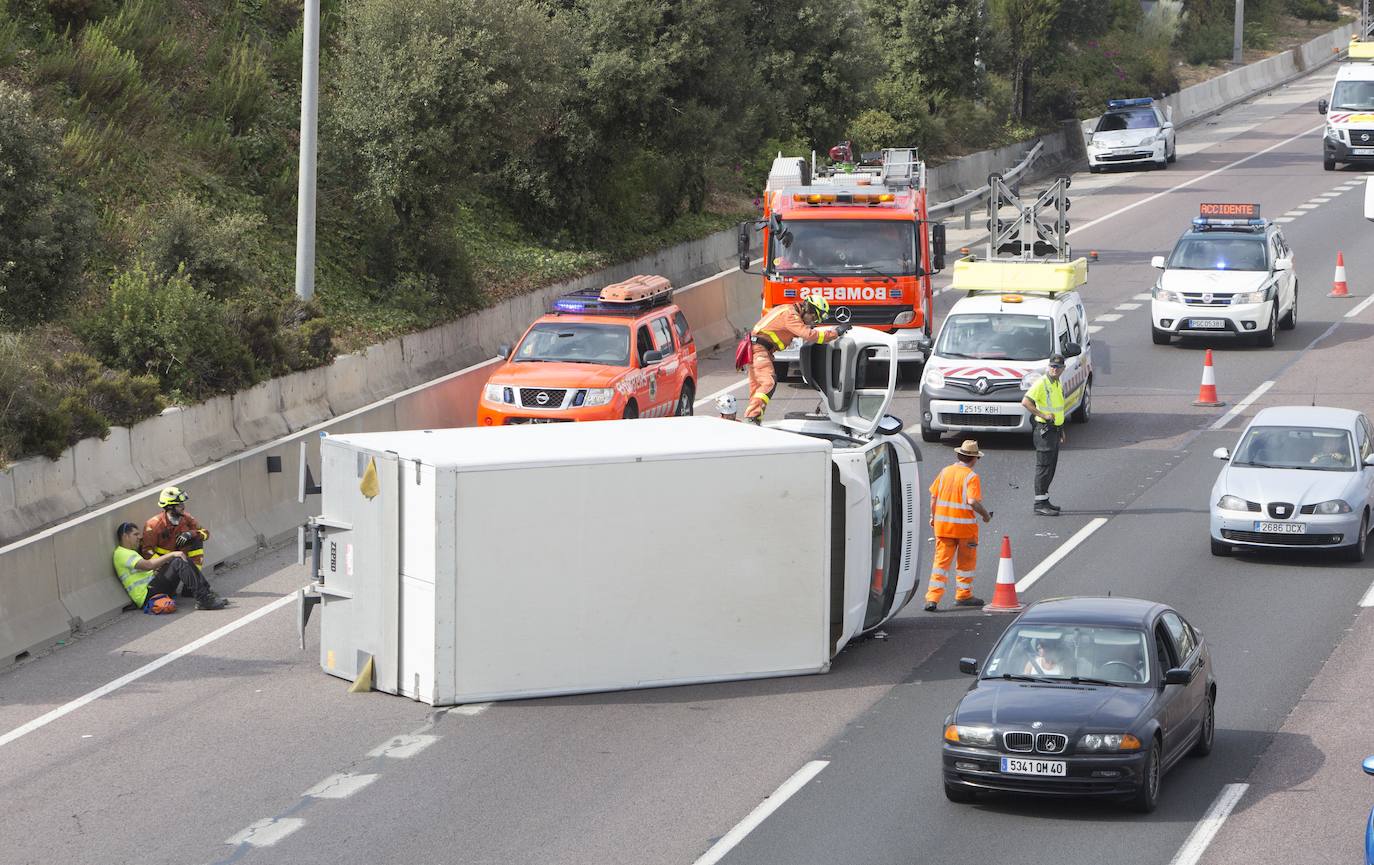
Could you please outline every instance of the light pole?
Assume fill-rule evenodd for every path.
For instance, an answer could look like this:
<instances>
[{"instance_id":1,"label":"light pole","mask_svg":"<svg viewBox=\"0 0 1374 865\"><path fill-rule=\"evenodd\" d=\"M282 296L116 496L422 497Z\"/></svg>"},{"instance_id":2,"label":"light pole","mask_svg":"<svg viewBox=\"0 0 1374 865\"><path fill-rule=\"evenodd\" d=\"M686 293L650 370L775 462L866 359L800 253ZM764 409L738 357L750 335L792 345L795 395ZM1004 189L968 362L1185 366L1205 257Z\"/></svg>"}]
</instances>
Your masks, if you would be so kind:
<instances>
[{"instance_id":1,"label":"light pole","mask_svg":"<svg viewBox=\"0 0 1374 865\"><path fill-rule=\"evenodd\" d=\"M305 0L304 11L300 139L297 239L295 285L296 295L301 301L309 301L314 296L317 136L320 0Z\"/></svg>"},{"instance_id":2,"label":"light pole","mask_svg":"<svg viewBox=\"0 0 1374 865\"><path fill-rule=\"evenodd\" d=\"M1238 64L1243 63L1244 0L1235 0L1234 32L1233 49L1233 63Z\"/></svg>"}]
</instances>

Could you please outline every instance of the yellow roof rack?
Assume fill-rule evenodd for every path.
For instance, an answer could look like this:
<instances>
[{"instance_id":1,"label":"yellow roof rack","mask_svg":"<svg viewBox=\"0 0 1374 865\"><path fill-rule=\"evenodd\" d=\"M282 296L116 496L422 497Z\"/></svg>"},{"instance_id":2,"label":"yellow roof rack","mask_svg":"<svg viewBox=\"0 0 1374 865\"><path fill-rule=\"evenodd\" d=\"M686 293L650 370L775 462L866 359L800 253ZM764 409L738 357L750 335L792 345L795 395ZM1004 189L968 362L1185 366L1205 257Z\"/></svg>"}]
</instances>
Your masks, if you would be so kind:
<instances>
[{"instance_id":1,"label":"yellow roof rack","mask_svg":"<svg viewBox=\"0 0 1374 865\"><path fill-rule=\"evenodd\" d=\"M952 287L957 290L1023 293L1032 292L1055 293L1073 290L1086 283L1088 266L1086 257L1066 262L1033 262L1014 260L978 260L970 257L956 261L954 265Z\"/></svg>"},{"instance_id":2,"label":"yellow roof rack","mask_svg":"<svg viewBox=\"0 0 1374 865\"><path fill-rule=\"evenodd\" d=\"M1374 42L1361 41L1357 36L1352 36L1347 57L1352 60L1374 60Z\"/></svg>"}]
</instances>

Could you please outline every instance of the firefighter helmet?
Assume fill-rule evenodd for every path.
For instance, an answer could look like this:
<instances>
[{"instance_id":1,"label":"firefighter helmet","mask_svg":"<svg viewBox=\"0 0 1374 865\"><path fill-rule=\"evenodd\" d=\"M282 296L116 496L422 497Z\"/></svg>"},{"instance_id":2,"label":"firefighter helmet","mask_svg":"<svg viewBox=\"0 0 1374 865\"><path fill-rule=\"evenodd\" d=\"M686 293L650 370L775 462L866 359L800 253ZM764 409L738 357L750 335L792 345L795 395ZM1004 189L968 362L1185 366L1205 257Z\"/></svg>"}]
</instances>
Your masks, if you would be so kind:
<instances>
[{"instance_id":1,"label":"firefighter helmet","mask_svg":"<svg viewBox=\"0 0 1374 865\"><path fill-rule=\"evenodd\" d=\"M819 320L825 320L830 315L830 305L828 300L818 294L813 294L808 295L805 299L804 303L812 309L817 315Z\"/></svg>"},{"instance_id":2,"label":"firefighter helmet","mask_svg":"<svg viewBox=\"0 0 1374 865\"><path fill-rule=\"evenodd\" d=\"M167 508L174 505L183 504L188 500L188 496L179 488L174 486L163 489L160 494L158 502L160 508Z\"/></svg>"}]
</instances>

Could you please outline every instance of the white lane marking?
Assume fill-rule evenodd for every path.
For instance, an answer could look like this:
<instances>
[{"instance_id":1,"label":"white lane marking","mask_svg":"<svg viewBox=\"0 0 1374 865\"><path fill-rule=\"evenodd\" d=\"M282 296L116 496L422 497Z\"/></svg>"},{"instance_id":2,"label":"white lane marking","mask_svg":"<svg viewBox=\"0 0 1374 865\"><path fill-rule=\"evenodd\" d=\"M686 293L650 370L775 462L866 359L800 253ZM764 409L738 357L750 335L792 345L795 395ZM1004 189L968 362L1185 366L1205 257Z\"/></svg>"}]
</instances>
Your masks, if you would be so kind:
<instances>
[{"instance_id":1,"label":"white lane marking","mask_svg":"<svg viewBox=\"0 0 1374 865\"><path fill-rule=\"evenodd\" d=\"M298 818L265 818L254 823L239 833L224 842L228 845L235 846L246 844L255 847L267 847L272 846L302 827L305 821Z\"/></svg>"},{"instance_id":2,"label":"white lane marking","mask_svg":"<svg viewBox=\"0 0 1374 865\"><path fill-rule=\"evenodd\" d=\"M1291 219L1305 215L1307 211L1303 210L1292 210L1285 213L1284 216Z\"/></svg>"},{"instance_id":3,"label":"white lane marking","mask_svg":"<svg viewBox=\"0 0 1374 865\"><path fill-rule=\"evenodd\" d=\"M1372 585L1359 602L1359 607L1374 607L1374 584L1370 584Z\"/></svg>"},{"instance_id":4,"label":"white lane marking","mask_svg":"<svg viewBox=\"0 0 1374 865\"><path fill-rule=\"evenodd\" d=\"M491 702L480 703L454 706L448 710L448 714L454 714L472 717L479 715L491 706Z\"/></svg>"},{"instance_id":5,"label":"white lane marking","mask_svg":"<svg viewBox=\"0 0 1374 865\"><path fill-rule=\"evenodd\" d=\"M300 796L304 797L327 799L344 799L363 789L378 778L378 774L362 774L340 773L328 777Z\"/></svg>"},{"instance_id":6,"label":"white lane marking","mask_svg":"<svg viewBox=\"0 0 1374 865\"><path fill-rule=\"evenodd\" d=\"M1119 311L1129 311L1138 309L1141 307L1141 303L1127 302L1118 304L1115 309Z\"/></svg>"},{"instance_id":7,"label":"white lane marking","mask_svg":"<svg viewBox=\"0 0 1374 865\"><path fill-rule=\"evenodd\" d=\"M1362 301L1356 306L1343 315L1346 318L1352 318L1360 314L1365 309L1369 307L1371 303L1374 303L1374 295L1371 296Z\"/></svg>"},{"instance_id":8,"label":"white lane marking","mask_svg":"<svg viewBox=\"0 0 1374 865\"><path fill-rule=\"evenodd\" d=\"M1152 299L1152 296L1150 292L1138 293L1140 294L1133 295L1132 300L1141 301L1148 301Z\"/></svg>"},{"instance_id":9,"label":"white lane marking","mask_svg":"<svg viewBox=\"0 0 1374 865\"><path fill-rule=\"evenodd\" d=\"M694 865L714 865L722 859L749 834L792 796L829 765L829 761L816 760L807 763L760 804L748 815L695 861Z\"/></svg>"},{"instance_id":10,"label":"white lane marking","mask_svg":"<svg viewBox=\"0 0 1374 865\"><path fill-rule=\"evenodd\" d=\"M1091 334L1099 332L1103 330L1105 326L1099 325L1090 325L1088 328L1088 332Z\"/></svg>"},{"instance_id":11,"label":"white lane marking","mask_svg":"<svg viewBox=\"0 0 1374 865\"><path fill-rule=\"evenodd\" d=\"M297 595L293 592L179 648L35 719L0 735L0 748L5 745L137 680L255 621L288 604L294 603Z\"/></svg>"},{"instance_id":12,"label":"white lane marking","mask_svg":"<svg viewBox=\"0 0 1374 865\"><path fill-rule=\"evenodd\" d=\"M1192 178L1167 189L1133 202L1094 220L1072 228L1067 234L1072 235L1176 191L1188 187L1275 150L1301 138L1324 129L1325 123L1297 134L1257 152L1246 156L1206 173Z\"/></svg>"},{"instance_id":13,"label":"white lane marking","mask_svg":"<svg viewBox=\"0 0 1374 865\"><path fill-rule=\"evenodd\" d=\"M1114 322L1120 320L1123 316L1113 313L1108 313L1097 316L1094 320L1096 322Z\"/></svg>"},{"instance_id":14,"label":"white lane marking","mask_svg":"<svg viewBox=\"0 0 1374 865\"><path fill-rule=\"evenodd\" d=\"M1275 222L1280 223L1289 223L1294 221L1293 217L1285 217L1279 217L1275 219Z\"/></svg>"},{"instance_id":15,"label":"white lane marking","mask_svg":"<svg viewBox=\"0 0 1374 865\"><path fill-rule=\"evenodd\" d=\"M373 757L385 757L395 759L407 759L416 755L438 740L439 736L419 734L401 734L393 737L369 752L366 756Z\"/></svg>"},{"instance_id":16,"label":"white lane marking","mask_svg":"<svg viewBox=\"0 0 1374 865\"><path fill-rule=\"evenodd\" d=\"M1298 206L1299 210L1309 211L1317 208L1320 206L1319 204L1305 203Z\"/></svg>"},{"instance_id":17,"label":"white lane marking","mask_svg":"<svg viewBox=\"0 0 1374 865\"><path fill-rule=\"evenodd\" d=\"M1248 788L1248 783L1234 783L1224 785L1212 805L1190 834L1169 865L1196 865L1225 820L1236 806Z\"/></svg>"},{"instance_id":18,"label":"white lane marking","mask_svg":"<svg viewBox=\"0 0 1374 865\"><path fill-rule=\"evenodd\" d=\"M1016 589L1018 593L1026 591L1047 572L1098 529L1107 523L1108 519L1104 517L1097 517L1092 520L1062 544L1056 550L1043 560L1028 574L1016 582Z\"/></svg>"},{"instance_id":19,"label":"white lane marking","mask_svg":"<svg viewBox=\"0 0 1374 865\"><path fill-rule=\"evenodd\" d=\"M737 390L746 386L748 380L744 379L697 400L694 404L694 408L710 403L719 397Z\"/></svg>"},{"instance_id":20,"label":"white lane marking","mask_svg":"<svg viewBox=\"0 0 1374 865\"><path fill-rule=\"evenodd\" d=\"M1276 383L1272 379L1260 384L1247 396L1211 425L1208 429L1214 431L1223 428L1227 423L1246 409Z\"/></svg>"},{"instance_id":21,"label":"white lane marking","mask_svg":"<svg viewBox=\"0 0 1374 865\"><path fill-rule=\"evenodd\" d=\"M1314 197L1308 200L1310 203L1325 204L1335 199L1339 193L1328 193Z\"/></svg>"}]
</instances>

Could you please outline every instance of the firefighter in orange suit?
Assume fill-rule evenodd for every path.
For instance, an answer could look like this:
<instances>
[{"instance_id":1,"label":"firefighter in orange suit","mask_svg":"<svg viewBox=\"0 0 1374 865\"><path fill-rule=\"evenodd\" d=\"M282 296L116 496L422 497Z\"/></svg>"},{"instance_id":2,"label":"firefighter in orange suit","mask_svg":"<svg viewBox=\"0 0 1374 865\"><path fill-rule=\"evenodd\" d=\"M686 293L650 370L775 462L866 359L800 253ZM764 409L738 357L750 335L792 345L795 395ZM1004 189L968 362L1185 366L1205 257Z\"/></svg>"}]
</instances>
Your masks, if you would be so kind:
<instances>
[{"instance_id":1,"label":"firefighter in orange suit","mask_svg":"<svg viewBox=\"0 0 1374 865\"><path fill-rule=\"evenodd\" d=\"M930 487L931 501L931 524L934 529L936 544L932 573L926 596L925 612L935 612L944 593L951 565L955 567L956 588L955 605L962 607L982 607L985 601L972 595L972 585L977 562L978 522L975 514L987 523L993 515L982 505L980 480L973 467L983 455L975 440L965 440L956 452L957 462L943 469Z\"/></svg>"},{"instance_id":2,"label":"firefighter in orange suit","mask_svg":"<svg viewBox=\"0 0 1374 865\"><path fill-rule=\"evenodd\" d=\"M827 338L827 331L815 329L817 324L829 315L830 309L827 299L812 293L799 302L777 306L769 309L751 331L751 363L748 370L750 397L744 420L759 425L776 387L776 379L773 356L776 351L786 349L794 339L800 338L803 342L823 344ZM841 336L851 328L848 324L842 324L835 328L834 336Z\"/></svg>"}]
</instances>

